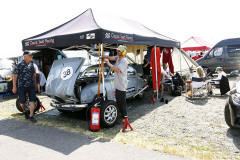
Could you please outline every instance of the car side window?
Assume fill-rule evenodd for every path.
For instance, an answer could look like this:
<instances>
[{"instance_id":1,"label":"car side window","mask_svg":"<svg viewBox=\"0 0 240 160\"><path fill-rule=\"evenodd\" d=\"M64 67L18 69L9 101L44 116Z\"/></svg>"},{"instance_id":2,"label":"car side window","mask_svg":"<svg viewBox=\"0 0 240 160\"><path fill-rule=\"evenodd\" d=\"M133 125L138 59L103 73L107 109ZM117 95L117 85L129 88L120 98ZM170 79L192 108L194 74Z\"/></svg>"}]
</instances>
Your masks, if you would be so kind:
<instances>
[{"instance_id":1,"label":"car side window","mask_svg":"<svg viewBox=\"0 0 240 160\"><path fill-rule=\"evenodd\" d=\"M240 55L240 45L231 45L227 47L227 49L229 57L239 57Z\"/></svg>"},{"instance_id":2,"label":"car side window","mask_svg":"<svg viewBox=\"0 0 240 160\"><path fill-rule=\"evenodd\" d=\"M223 51L223 47L217 47L219 48L215 48L214 51L214 56L217 57L222 55Z\"/></svg>"},{"instance_id":3,"label":"car side window","mask_svg":"<svg viewBox=\"0 0 240 160\"><path fill-rule=\"evenodd\" d=\"M213 56L214 50L213 50L209 53L208 58L212 58Z\"/></svg>"},{"instance_id":4,"label":"car side window","mask_svg":"<svg viewBox=\"0 0 240 160\"><path fill-rule=\"evenodd\" d=\"M136 74L136 70L133 68L129 66L128 65L127 72L127 76L135 76Z\"/></svg>"}]
</instances>

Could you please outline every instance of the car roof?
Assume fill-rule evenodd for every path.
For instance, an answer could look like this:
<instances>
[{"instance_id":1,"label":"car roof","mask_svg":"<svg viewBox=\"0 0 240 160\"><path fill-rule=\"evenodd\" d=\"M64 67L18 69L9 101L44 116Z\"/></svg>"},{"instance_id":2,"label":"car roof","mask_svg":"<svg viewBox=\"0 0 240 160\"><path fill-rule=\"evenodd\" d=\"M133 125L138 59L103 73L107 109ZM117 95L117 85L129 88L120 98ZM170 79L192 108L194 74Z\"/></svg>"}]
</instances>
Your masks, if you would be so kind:
<instances>
[{"instance_id":1,"label":"car roof","mask_svg":"<svg viewBox=\"0 0 240 160\"><path fill-rule=\"evenodd\" d=\"M240 38L233 38L231 39L226 39L219 42L214 46L217 47L230 45L234 45L239 44L240 46Z\"/></svg>"}]
</instances>

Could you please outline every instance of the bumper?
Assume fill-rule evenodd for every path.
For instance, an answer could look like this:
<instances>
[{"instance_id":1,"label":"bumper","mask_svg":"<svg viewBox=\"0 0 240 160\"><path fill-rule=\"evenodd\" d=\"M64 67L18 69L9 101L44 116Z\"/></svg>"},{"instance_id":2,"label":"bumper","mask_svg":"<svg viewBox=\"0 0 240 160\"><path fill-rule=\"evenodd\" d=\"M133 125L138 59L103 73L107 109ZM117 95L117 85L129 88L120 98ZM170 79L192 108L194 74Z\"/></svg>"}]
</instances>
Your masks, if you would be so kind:
<instances>
[{"instance_id":1,"label":"bumper","mask_svg":"<svg viewBox=\"0 0 240 160\"><path fill-rule=\"evenodd\" d=\"M0 93L3 93L7 91L7 83L5 82L1 83L0 84Z\"/></svg>"},{"instance_id":2,"label":"bumper","mask_svg":"<svg viewBox=\"0 0 240 160\"><path fill-rule=\"evenodd\" d=\"M79 111L83 109L88 107L88 104L65 104L65 103L63 104L57 103L53 101L53 102L50 103L51 106L56 108L58 109L72 111Z\"/></svg>"}]
</instances>

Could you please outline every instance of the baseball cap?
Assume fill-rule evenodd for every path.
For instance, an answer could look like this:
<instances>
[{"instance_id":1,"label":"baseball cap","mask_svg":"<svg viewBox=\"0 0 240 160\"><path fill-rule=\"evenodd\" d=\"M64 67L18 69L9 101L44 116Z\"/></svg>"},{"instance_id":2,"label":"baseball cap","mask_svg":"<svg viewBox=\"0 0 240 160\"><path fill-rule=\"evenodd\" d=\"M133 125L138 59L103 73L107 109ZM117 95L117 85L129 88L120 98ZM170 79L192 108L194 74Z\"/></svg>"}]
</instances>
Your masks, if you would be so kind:
<instances>
[{"instance_id":1,"label":"baseball cap","mask_svg":"<svg viewBox=\"0 0 240 160\"><path fill-rule=\"evenodd\" d=\"M122 52L126 50L127 48L127 47L123 45L119 45L117 49L118 50Z\"/></svg>"},{"instance_id":2,"label":"baseball cap","mask_svg":"<svg viewBox=\"0 0 240 160\"><path fill-rule=\"evenodd\" d=\"M222 70L222 67L217 67L216 69L216 73L218 70Z\"/></svg>"},{"instance_id":3,"label":"baseball cap","mask_svg":"<svg viewBox=\"0 0 240 160\"><path fill-rule=\"evenodd\" d=\"M32 55L32 53L28 51L26 51L23 53L23 57L25 55Z\"/></svg>"}]
</instances>

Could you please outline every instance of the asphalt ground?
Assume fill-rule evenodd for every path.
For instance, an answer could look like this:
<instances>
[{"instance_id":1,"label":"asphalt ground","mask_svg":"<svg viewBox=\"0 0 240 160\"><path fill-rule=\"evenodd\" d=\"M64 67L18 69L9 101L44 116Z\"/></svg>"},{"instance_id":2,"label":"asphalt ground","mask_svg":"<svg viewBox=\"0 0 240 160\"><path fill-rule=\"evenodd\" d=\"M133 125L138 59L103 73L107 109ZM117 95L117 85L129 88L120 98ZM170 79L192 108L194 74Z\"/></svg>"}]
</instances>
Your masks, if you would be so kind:
<instances>
[{"instance_id":1,"label":"asphalt ground","mask_svg":"<svg viewBox=\"0 0 240 160\"><path fill-rule=\"evenodd\" d=\"M162 159L167 160L181 160L186 159L180 157L155 151L145 149L134 146L125 145L120 143L112 142L107 141L99 138L93 138L85 135L73 133L51 127L47 127L34 125L30 123L15 121L17 120L6 118L0 117L0 150L1 160L26 159L30 160L45 159L70 159L93 160L111 160L115 159L120 160L158 160Z\"/></svg>"}]
</instances>

